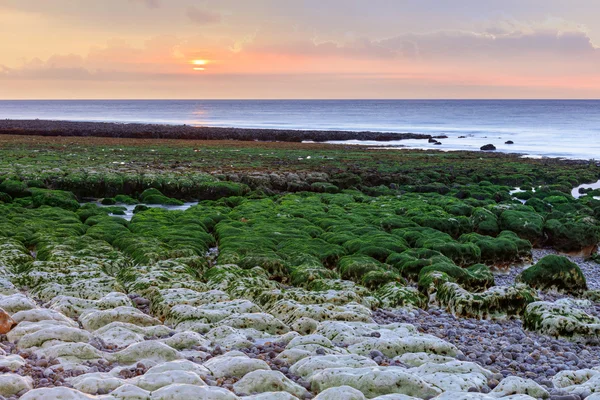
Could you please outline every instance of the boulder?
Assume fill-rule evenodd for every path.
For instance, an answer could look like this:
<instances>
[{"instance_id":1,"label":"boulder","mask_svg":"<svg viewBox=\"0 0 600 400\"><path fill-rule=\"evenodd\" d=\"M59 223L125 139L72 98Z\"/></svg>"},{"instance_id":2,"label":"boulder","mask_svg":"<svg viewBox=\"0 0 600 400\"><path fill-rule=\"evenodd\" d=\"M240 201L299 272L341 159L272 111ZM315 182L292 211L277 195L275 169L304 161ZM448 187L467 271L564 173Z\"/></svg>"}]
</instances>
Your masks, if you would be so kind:
<instances>
[{"instance_id":1,"label":"boulder","mask_svg":"<svg viewBox=\"0 0 600 400\"><path fill-rule=\"evenodd\" d=\"M485 151L492 151L496 150L496 147L492 144L487 144L480 147L480 150Z\"/></svg>"},{"instance_id":2,"label":"boulder","mask_svg":"<svg viewBox=\"0 0 600 400\"><path fill-rule=\"evenodd\" d=\"M585 277L578 265L572 262L567 258L563 256L551 255L547 255L540 260L534 265L528 268L519 274L516 279L518 282L522 282L534 288L544 290L555 290L566 293L575 295L579 295L587 290L587 285Z\"/></svg>"},{"instance_id":3,"label":"boulder","mask_svg":"<svg viewBox=\"0 0 600 400\"><path fill-rule=\"evenodd\" d=\"M6 334L12 330L13 328L17 323L6 311L0 308L0 334Z\"/></svg>"}]
</instances>

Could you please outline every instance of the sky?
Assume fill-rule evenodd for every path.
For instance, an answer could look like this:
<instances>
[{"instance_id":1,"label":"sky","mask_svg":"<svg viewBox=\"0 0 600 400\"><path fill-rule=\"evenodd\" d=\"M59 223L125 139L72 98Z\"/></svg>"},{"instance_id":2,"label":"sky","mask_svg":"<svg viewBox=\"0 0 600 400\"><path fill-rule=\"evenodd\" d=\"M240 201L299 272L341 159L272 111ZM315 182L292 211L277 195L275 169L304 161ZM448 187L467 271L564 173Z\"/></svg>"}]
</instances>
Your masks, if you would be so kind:
<instances>
[{"instance_id":1,"label":"sky","mask_svg":"<svg viewBox=\"0 0 600 400\"><path fill-rule=\"evenodd\" d=\"M233 99L444 98L600 98L600 1L592 0L101 0L0 0L0 99Z\"/></svg>"}]
</instances>

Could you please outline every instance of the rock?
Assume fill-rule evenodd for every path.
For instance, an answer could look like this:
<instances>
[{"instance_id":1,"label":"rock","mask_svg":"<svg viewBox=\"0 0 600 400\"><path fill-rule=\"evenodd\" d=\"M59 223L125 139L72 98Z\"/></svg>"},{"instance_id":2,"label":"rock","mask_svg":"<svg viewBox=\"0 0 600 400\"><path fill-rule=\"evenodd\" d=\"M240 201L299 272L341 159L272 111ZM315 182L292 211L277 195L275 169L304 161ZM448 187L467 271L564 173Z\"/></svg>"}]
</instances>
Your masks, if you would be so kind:
<instances>
[{"instance_id":1,"label":"rock","mask_svg":"<svg viewBox=\"0 0 600 400\"><path fill-rule=\"evenodd\" d=\"M446 363L427 363L409 371L429 383L445 391L466 391L472 388L476 388L479 392L487 385L488 379L492 376L491 372L474 363L454 360Z\"/></svg>"},{"instance_id":2,"label":"rock","mask_svg":"<svg viewBox=\"0 0 600 400\"><path fill-rule=\"evenodd\" d=\"M175 384L166 386L151 393L150 400L196 400L200 399L207 400L235 400L239 398L231 392L225 389L217 387L199 386L184 384Z\"/></svg>"},{"instance_id":3,"label":"rock","mask_svg":"<svg viewBox=\"0 0 600 400\"><path fill-rule=\"evenodd\" d=\"M572 262L567 258L563 256L551 255L547 255L531 267L526 269L516 277L517 281L522 282L534 288L545 290L549 290L553 289L570 294L579 295L587 290L587 285L585 277L578 265Z\"/></svg>"},{"instance_id":4,"label":"rock","mask_svg":"<svg viewBox=\"0 0 600 400\"><path fill-rule=\"evenodd\" d=\"M0 368L11 371L11 372L15 372L26 364L26 362L21 356L14 354L8 355L0 355Z\"/></svg>"},{"instance_id":5,"label":"rock","mask_svg":"<svg viewBox=\"0 0 600 400\"><path fill-rule=\"evenodd\" d=\"M542 387L534 381L530 379L526 379L514 376L511 376L504 379L492 390L491 394L498 397L503 397L518 394L523 394L531 396L535 398L541 398L545 399L551 397L547 390Z\"/></svg>"},{"instance_id":6,"label":"rock","mask_svg":"<svg viewBox=\"0 0 600 400\"><path fill-rule=\"evenodd\" d=\"M19 293L6 296L0 295L0 309L11 315L20 311L29 310L37 308L36 303L31 299L20 293Z\"/></svg>"},{"instance_id":7,"label":"rock","mask_svg":"<svg viewBox=\"0 0 600 400\"><path fill-rule=\"evenodd\" d=\"M529 304L526 309L523 316L523 326L527 329L534 330L544 334L556 337L591 338L597 338L600 334L600 319L588 314L579 307L574 302L567 299L562 299L555 302L534 302Z\"/></svg>"},{"instance_id":8,"label":"rock","mask_svg":"<svg viewBox=\"0 0 600 400\"><path fill-rule=\"evenodd\" d=\"M85 374L72 378L68 379L68 381L73 388L85 393L90 394L107 393L125 384L125 380L111 375L107 373L88 373L90 374Z\"/></svg>"},{"instance_id":9,"label":"rock","mask_svg":"<svg viewBox=\"0 0 600 400\"><path fill-rule=\"evenodd\" d=\"M178 351L163 343L156 341L145 341L145 342L133 344L118 352L105 355L109 358L124 364L131 364L146 360L158 363L180 359L182 358Z\"/></svg>"},{"instance_id":10,"label":"rock","mask_svg":"<svg viewBox=\"0 0 600 400\"><path fill-rule=\"evenodd\" d=\"M515 143L511 140L509 140L504 143L510 145L513 144Z\"/></svg>"},{"instance_id":11,"label":"rock","mask_svg":"<svg viewBox=\"0 0 600 400\"><path fill-rule=\"evenodd\" d=\"M250 372L257 370L270 370L269 365L264 361L259 359L251 358L244 354L238 351L233 351L207 360L203 365L205 367L210 371L215 378L228 378L232 377L241 378Z\"/></svg>"},{"instance_id":12,"label":"rock","mask_svg":"<svg viewBox=\"0 0 600 400\"><path fill-rule=\"evenodd\" d=\"M0 374L0 395L7 397L13 396L20 392L25 391L32 389L33 381L31 377L26 377L11 373L4 374Z\"/></svg>"},{"instance_id":13,"label":"rock","mask_svg":"<svg viewBox=\"0 0 600 400\"><path fill-rule=\"evenodd\" d=\"M487 144L485 145L480 147L480 150L485 151L492 151L496 150L496 147L492 144Z\"/></svg>"},{"instance_id":14,"label":"rock","mask_svg":"<svg viewBox=\"0 0 600 400\"><path fill-rule=\"evenodd\" d=\"M417 367L424 364L429 363L436 363L441 364L456 360L454 358L450 357L432 354L421 352L416 353L406 353L393 359L394 361L398 361L402 363L413 367Z\"/></svg>"},{"instance_id":15,"label":"rock","mask_svg":"<svg viewBox=\"0 0 600 400\"><path fill-rule=\"evenodd\" d=\"M132 383L141 388L152 392L164 387L174 384L182 384L200 386L206 386L205 382L196 374L194 372L179 370L175 370L171 371L149 372L133 380Z\"/></svg>"},{"instance_id":16,"label":"rock","mask_svg":"<svg viewBox=\"0 0 600 400\"><path fill-rule=\"evenodd\" d=\"M315 332L318 326L318 322L311 318L303 317L292 323L291 329L303 335L307 335L311 334Z\"/></svg>"},{"instance_id":17,"label":"rock","mask_svg":"<svg viewBox=\"0 0 600 400\"><path fill-rule=\"evenodd\" d=\"M371 398L380 395L390 394L394 393L403 394L420 398L430 398L436 395L440 394L440 390L426 382L417 376L402 368L396 367L368 367L364 368L329 368L320 371L311 376L310 381L313 391L321 392L326 389L341 386L350 386L362 392L366 397Z\"/></svg>"},{"instance_id":18,"label":"rock","mask_svg":"<svg viewBox=\"0 0 600 400\"><path fill-rule=\"evenodd\" d=\"M6 334L11 331L11 330L17 323L6 311L0 308L0 334Z\"/></svg>"},{"instance_id":19,"label":"rock","mask_svg":"<svg viewBox=\"0 0 600 400\"><path fill-rule=\"evenodd\" d=\"M52 388L42 388L31 390L19 398L22 400L46 400L50 399L71 400L81 400L100 399L101 397L86 394L74 389L63 387L56 387Z\"/></svg>"},{"instance_id":20,"label":"rock","mask_svg":"<svg viewBox=\"0 0 600 400\"><path fill-rule=\"evenodd\" d=\"M246 400L297 400L298 398L289 393L285 392L265 392L263 393L241 397L241 399Z\"/></svg>"},{"instance_id":21,"label":"rock","mask_svg":"<svg viewBox=\"0 0 600 400\"><path fill-rule=\"evenodd\" d=\"M84 311L79 319L84 329L90 331L94 331L115 321L129 323L140 326L161 325L160 321L132 307L122 306L107 310L90 310Z\"/></svg>"},{"instance_id":22,"label":"rock","mask_svg":"<svg viewBox=\"0 0 600 400\"><path fill-rule=\"evenodd\" d=\"M349 368L376 367L377 363L369 358L357 355L326 355L322 356L310 356L299 361L292 365L290 372L305 379L309 379L314 374L324 369L331 368L345 367Z\"/></svg>"},{"instance_id":23,"label":"rock","mask_svg":"<svg viewBox=\"0 0 600 400\"><path fill-rule=\"evenodd\" d=\"M244 394L260 393L270 391L285 391L299 398L303 398L309 394L307 390L289 379L283 373L276 371L257 370L247 374L233 385L235 393L246 393Z\"/></svg>"},{"instance_id":24,"label":"rock","mask_svg":"<svg viewBox=\"0 0 600 400\"><path fill-rule=\"evenodd\" d=\"M436 296L436 300L450 312L457 317L486 319L491 318L499 318L508 316L521 315L529 303L537 300L537 292L526 285L520 284L512 286L495 286L480 293L472 293L467 291L455 283L447 282L439 285Z\"/></svg>"},{"instance_id":25,"label":"rock","mask_svg":"<svg viewBox=\"0 0 600 400\"><path fill-rule=\"evenodd\" d=\"M125 384L112 391L110 394L115 398L121 400L148 400L150 397L150 392L134 385L129 384Z\"/></svg>"},{"instance_id":26,"label":"rock","mask_svg":"<svg viewBox=\"0 0 600 400\"><path fill-rule=\"evenodd\" d=\"M322 391L319 395L314 398L314 400L366 400L366 399L362 392L349 386L341 386L337 387L333 387Z\"/></svg>"}]
</instances>

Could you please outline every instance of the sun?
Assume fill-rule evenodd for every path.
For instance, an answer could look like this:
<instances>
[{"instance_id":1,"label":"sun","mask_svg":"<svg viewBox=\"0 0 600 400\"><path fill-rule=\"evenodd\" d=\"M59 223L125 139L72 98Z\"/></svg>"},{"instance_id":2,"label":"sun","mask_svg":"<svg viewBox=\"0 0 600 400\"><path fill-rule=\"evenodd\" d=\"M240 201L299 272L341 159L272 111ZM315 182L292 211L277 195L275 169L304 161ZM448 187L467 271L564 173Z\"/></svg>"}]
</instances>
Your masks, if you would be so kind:
<instances>
[{"instance_id":1,"label":"sun","mask_svg":"<svg viewBox=\"0 0 600 400\"><path fill-rule=\"evenodd\" d=\"M192 64L195 65L205 65L209 62L207 60L199 59L195 59L197 60L192 60Z\"/></svg>"},{"instance_id":2,"label":"sun","mask_svg":"<svg viewBox=\"0 0 600 400\"><path fill-rule=\"evenodd\" d=\"M204 65L205 67L208 63L208 60L202 59L194 59L189 62L193 65L193 70L196 71L205 71Z\"/></svg>"}]
</instances>

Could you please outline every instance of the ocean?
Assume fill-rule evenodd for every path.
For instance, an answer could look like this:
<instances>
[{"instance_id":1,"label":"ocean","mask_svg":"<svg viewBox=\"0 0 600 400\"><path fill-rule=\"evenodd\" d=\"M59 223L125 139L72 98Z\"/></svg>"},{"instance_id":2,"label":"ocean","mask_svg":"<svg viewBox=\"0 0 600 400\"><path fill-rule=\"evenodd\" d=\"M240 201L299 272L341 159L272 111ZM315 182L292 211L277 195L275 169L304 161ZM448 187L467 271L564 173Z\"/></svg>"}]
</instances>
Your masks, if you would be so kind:
<instances>
[{"instance_id":1,"label":"ocean","mask_svg":"<svg viewBox=\"0 0 600 400\"><path fill-rule=\"evenodd\" d=\"M501 152L521 153L533 157L560 157L576 159L600 159L600 100L99 100L11 101L0 101L0 119L36 119L138 123L182 124L227 127L365 131L407 132L449 136L440 140L443 145L434 145L422 140L383 142L357 142L353 143L387 147L402 145L412 148L432 149L445 151L458 150L478 150L480 146L491 143ZM515 144L504 144L510 140Z\"/></svg>"}]
</instances>

